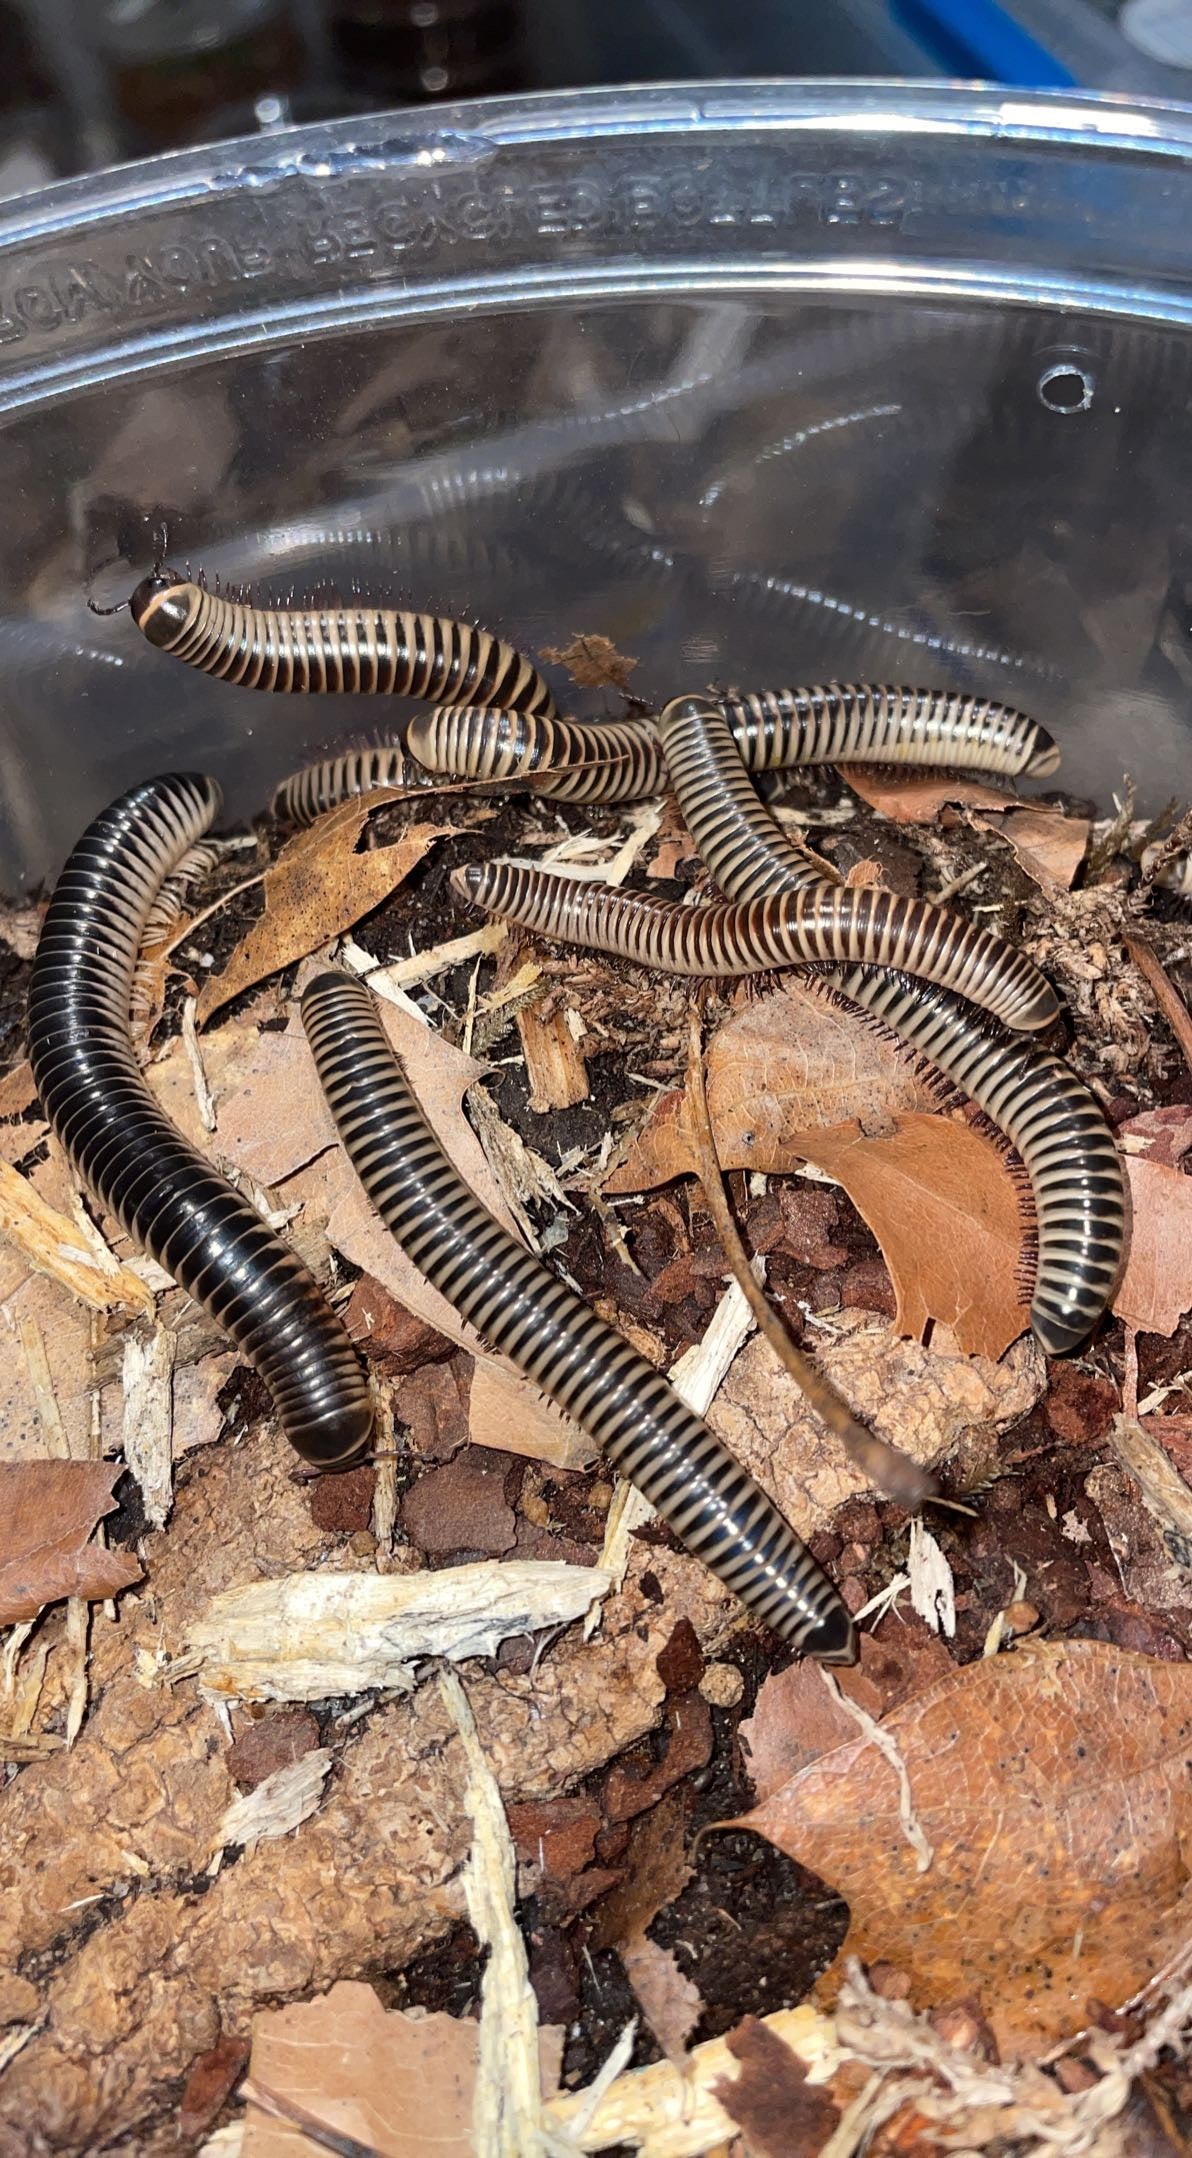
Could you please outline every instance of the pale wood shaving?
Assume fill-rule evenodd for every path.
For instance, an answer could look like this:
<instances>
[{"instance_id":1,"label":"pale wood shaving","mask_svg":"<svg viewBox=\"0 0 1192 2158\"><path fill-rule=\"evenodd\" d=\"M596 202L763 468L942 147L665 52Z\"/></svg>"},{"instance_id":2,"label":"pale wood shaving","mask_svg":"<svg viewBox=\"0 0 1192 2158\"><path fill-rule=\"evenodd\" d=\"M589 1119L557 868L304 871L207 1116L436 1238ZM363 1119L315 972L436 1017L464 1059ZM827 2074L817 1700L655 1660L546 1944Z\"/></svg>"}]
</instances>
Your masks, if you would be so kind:
<instances>
[{"instance_id":1,"label":"pale wood shaving","mask_svg":"<svg viewBox=\"0 0 1192 2158\"><path fill-rule=\"evenodd\" d=\"M106 1265L80 1247L76 1226L42 1198L29 1181L0 1157L0 1236L13 1245L34 1270L49 1276L90 1307L104 1312L122 1308L145 1315L153 1310L153 1296L148 1286L109 1252Z\"/></svg>"},{"instance_id":2,"label":"pale wood shaving","mask_svg":"<svg viewBox=\"0 0 1192 2158\"><path fill-rule=\"evenodd\" d=\"M603 1570L542 1561L485 1561L436 1573L410 1576L319 1572L287 1575L223 1591L188 1625L181 1655L164 1674L172 1679L198 1672L204 1692L214 1698L310 1700L380 1688L406 1693L416 1682L415 1664L432 1655L456 1660L493 1654L504 1638L562 1625L580 1616L610 1582Z\"/></svg>"},{"instance_id":3,"label":"pale wood shaving","mask_svg":"<svg viewBox=\"0 0 1192 2158\"><path fill-rule=\"evenodd\" d=\"M939 1543L916 1515L911 1521L908 1566L911 1601L913 1609L936 1632L954 1639L956 1626L955 1593L952 1569Z\"/></svg>"},{"instance_id":4,"label":"pale wood shaving","mask_svg":"<svg viewBox=\"0 0 1192 2158\"><path fill-rule=\"evenodd\" d=\"M574 1212L574 1203L566 1196L551 1166L505 1121L481 1082L470 1084L464 1097L478 1139L509 1208L530 1250L541 1252L540 1237L527 1210L529 1205L551 1205Z\"/></svg>"},{"instance_id":5,"label":"pale wood shaving","mask_svg":"<svg viewBox=\"0 0 1192 2158\"><path fill-rule=\"evenodd\" d=\"M425 951L413 953L404 960L380 964L375 961L363 974L371 989L382 996L390 989L405 989L429 980L446 971L471 959L495 955L507 939L509 926L502 921L488 920L477 930L441 942Z\"/></svg>"},{"instance_id":6,"label":"pale wood shaving","mask_svg":"<svg viewBox=\"0 0 1192 2158\"><path fill-rule=\"evenodd\" d=\"M392 1550L398 1516L397 1445L392 1405L387 1396L374 1388L375 1418L375 1479L371 1518L372 1530L378 1548L378 1564L382 1567Z\"/></svg>"},{"instance_id":7,"label":"pale wood shaving","mask_svg":"<svg viewBox=\"0 0 1192 2158\"><path fill-rule=\"evenodd\" d=\"M1192 1572L1192 1493L1177 1472L1164 1449L1138 1423L1123 1415L1115 1416L1108 1436L1113 1450L1139 1488L1146 1508L1159 1523L1165 1546L1177 1565Z\"/></svg>"},{"instance_id":8,"label":"pale wood shaving","mask_svg":"<svg viewBox=\"0 0 1192 2158\"><path fill-rule=\"evenodd\" d=\"M636 2147L640 2158L704 2158L736 2135L734 2123L712 2093L721 2079L735 2080L738 2065L724 2037L694 2047L684 2074L667 2061L619 2075L592 2109L587 2091L554 2098L545 2109L547 2127L558 2139L555 2150L593 2153L623 2143ZM842 2062L833 2021L808 2004L763 2018L765 2027L789 2046L806 2066L811 2083L827 2082Z\"/></svg>"},{"instance_id":9,"label":"pale wood shaving","mask_svg":"<svg viewBox=\"0 0 1192 2158\"><path fill-rule=\"evenodd\" d=\"M90 1625L90 1606L85 1598L75 1597L66 1601L65 1644L69 1660L69 1675L67 1683L67 1712L65 1730L65 1743L68 1748L73 1746L81 1730L88 1702L87 1666Z\"/></svg>"},{"instance_id":10,"label":"pale wood shaving","mask_svg":"<svg viewBox=\"0 0 1192 2158\"><path fill-rule=\"evenodd\" d=\"M197 998L188 995L183 1004L181 1018L181 1039L191 1072L199 1118L204 1130L212 1134L216 1128L216 1115L197 1037L196 1018Z\"/></svg>"},{"instance_id":11,"label":"pale wood shaving","mask_svg":"<svg viewBox=\"0 0 1192 2158\"><path fill-rule=\"evenodd\" d=\"M260 1842L289 1834L318 1809L334 1756L329 1748L317 1747L276 1770L252 1790L231 1801L218 1826L213 1843L213 1857L229 1845L239 1845L250 1851Z\"/></svg>"},{"instance_id":12,"label":"pale wood shaving","mask_svg":"<svg viewBox=\"0 0 1192 2158\"><path fill-rule=\"evenodd\" d=\"M478 2072L472 2118L478 2158L534 2158L543 2148L537 2007L530 1981L524 1941L515 1916L516 1860L498 1785L483 1751L466 1691L456 1674L445 1670L439 1679L441 1693L458 1731L468 1767L463 1801L473 1828L472 1851L463 1877L467 1908L479 1942L490 1949L482 1980Z\"/></svg>"},{"instance_id":13,"label":"pale wood shaving","mask_svg":"<svg viewBox=\"0 0 1192 2158\"><path fill-rule=\"evenodd\" d=\"M54 1387L43 1334L37 1320L23 1313L16 1321L16 1327L48 1453L53 1457L70 1459L71 1451Z\"/></svg>"},{"instance_id":14,"label":"pale wood shaving","mask_svg":"<svg viewBox=\"0 0 1192 2158\"><path fill-rule=\"evenodd\" d=\"M173 1380L177 1340L172 1330L158 1324L147 1338L131 1332L124 1342L122 1373L124 1407L122 1441L124 1458L141 1491L147 1521L156 1529L163 1528L171 1510L173 1493Z\"/></svg>"}]
</instances>

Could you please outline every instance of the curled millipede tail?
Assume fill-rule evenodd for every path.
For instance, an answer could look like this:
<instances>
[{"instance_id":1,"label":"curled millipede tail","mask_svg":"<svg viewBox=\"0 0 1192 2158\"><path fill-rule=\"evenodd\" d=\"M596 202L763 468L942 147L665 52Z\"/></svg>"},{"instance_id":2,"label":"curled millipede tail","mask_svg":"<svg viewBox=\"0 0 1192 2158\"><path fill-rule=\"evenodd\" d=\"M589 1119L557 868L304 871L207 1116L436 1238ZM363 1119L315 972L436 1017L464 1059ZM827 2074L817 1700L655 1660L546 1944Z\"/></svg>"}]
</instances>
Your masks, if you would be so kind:
<instances>
[{"instance_id":1,"label":"curled millipede tail","mask_svg":"<svg viewBox=\"0 0 1192 2158\"><path fill-rule=\"evenodd\" d=\"M325 973L310 983L302 998L302 1017L328 1104L350 1159L378 1212L414 1264L493 1348L510 1358L549 1398L590 1432L619 1472L633 1480L685 1543L754 1613L803 1653L831 1662L855 1661L854 1629L848 1611L810 1553L761 1490L655 1368L497 1223L453 1168L427 1123L379 1021L368 988L344 975Z\"/></svg>"},{"instance_id":2,"label":"curled millipede tail","mask_svg":"<svg viewBox=\"0 0 1192 2158\"><path fill-rule=\"evenodd\" d=\"M289 1441L305 1459L324 1467L342 1466L360 1454L371 1438L372 1412L367 1381L349 1337L307 1269L253 1208L177 1131L150 1094L137 1064L130 1032L130 1003L141 935L165 880L208 828L219 804L219 789L207 778L176 774L136 787L99 816L73 850L58 881L39 939L29 995L28 1054L44 1113L83 1182L109 1213L224 1329L265 1379Z\"/></svg>"}]
</instances>

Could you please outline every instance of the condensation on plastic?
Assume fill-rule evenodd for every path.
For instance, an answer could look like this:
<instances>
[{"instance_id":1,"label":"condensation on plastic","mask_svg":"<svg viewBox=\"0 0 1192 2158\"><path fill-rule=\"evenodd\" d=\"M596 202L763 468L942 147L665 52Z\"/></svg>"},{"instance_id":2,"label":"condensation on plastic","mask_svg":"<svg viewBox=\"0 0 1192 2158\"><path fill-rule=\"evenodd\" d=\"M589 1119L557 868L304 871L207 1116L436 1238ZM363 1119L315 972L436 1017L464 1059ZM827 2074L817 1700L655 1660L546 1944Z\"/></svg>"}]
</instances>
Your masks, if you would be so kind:
<instances>
[{"instance_id":1,"label":"condensation on plastic","mask_svg":"<svg viewBox=\"0 0 1192 2158\"><path fill-rule=\"evenodd\" d=\"M128 783L169 766L213 771L243 816L303 754L383 720L375 701L264 699L195 675L142 645L126 614L96 620L84 602L124 594L167 524L170 560L245 579L266 597L326 587L478 617L533 648L596 629L640 659L633 688L653 700L693 687L870 674L1012 696L1060 737L1067 785L1104 799L1129 768L1151 804L1188 790L1192 580L1192 219L1188 214L1192 112L1073 97L841 83L680 87L565 95L383 116L198 151L60 186L12 207L0 225L0 389L5 513L0 525L0 882L11 888L51 873L91 814ZM598 692L574 693L575 710L610 708Z\"/></svg>"}]
</instances>

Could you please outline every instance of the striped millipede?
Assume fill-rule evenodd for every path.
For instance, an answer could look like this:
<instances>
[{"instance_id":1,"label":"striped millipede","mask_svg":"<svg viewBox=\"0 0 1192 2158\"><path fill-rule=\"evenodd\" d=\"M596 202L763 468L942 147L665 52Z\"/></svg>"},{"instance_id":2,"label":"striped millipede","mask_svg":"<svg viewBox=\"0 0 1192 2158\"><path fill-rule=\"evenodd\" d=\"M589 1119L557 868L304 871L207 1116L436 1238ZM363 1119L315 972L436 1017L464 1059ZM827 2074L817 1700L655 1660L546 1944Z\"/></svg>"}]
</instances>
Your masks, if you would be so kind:
<instances>
[{"instance_id":1,"label":"striped millipede","mask_svg":"<svg viewBox=\"0 0 1192 2158\"><path fill-rule=\"evenodd\" d=\"M1007 1038L980 1012L899 973L862 968L825 969L823 979L889 1027L945 1073L1008 1136L1027 1170L1038 1223L1038 1264L1031 1310L1032 1331L1048 1354L1061 1355L1078 1346L1101 1315L1112 1292L1121 1262L1125 1222L1122 1176L1115 1142L1095 1100L1064 1062L1029 1042Z\"/></svg>"},{"instance_id":2,"label":"striped millipede","mask_svg":"<svg viewBox=\"0 0 1192 2158\"><path fill-rule=\"evenodd\" d=\"M283 781L272 797L270 808L273 817L305 825L313 822L322 813L352 798L385 788L435 787L439 777L409 759L398 744L388 743L351 749L303 767Z\"/></svg>"},{"instance_id":3,"label":"striped millipede","mask_svg":"<svg viewBox=\"0 0 1192 2158\"><path fill-rule=\"evenodd\" d=\"M844 888L822 882L762 899L689 907L584 879L555 875L511 863L472 863L452 871L451 883L458 897L547 938L613 953L656 970L705 978L724 978L827 961L878 965L922 977L982 1005L1015 1029L1038 1031L1054 1024L1060 1007L1049 983L1026 955L947 910L874 887Z\"/></svg>"},{"instance_id":4,"label":"striped millipede","mask_svg":"<svg viewBox=\"0 0 1192 2158\"><path fill-rule=\"evenodd\" d=\"M656 1369L500 1225L463 1182L433 1134L382 1029L368 989L347 975L324 973L311 982L302 997L302 1016L324 1093L348 1155L377 1211L413 1263L467 1321L595 1438L617 1469L633 1481L685 1543L754 1613L803 1653L834 1664L855 1660L855 1633L849 1613L817 1563L762 1491Z\"/></svg>"},{"instance_id":5,"label":"striped millipede","mask_svg":"<svg viewBox=\"0 0 1192 2158\"><path fill-rule=\"evenodd\" d=\"M736 753L732 764L716 771L720 784L743 764L750 773L824 763L895 763L916 766L956 766L1008 776L1046 776L1057 769L1060 754L1052 738L1034 720L1004 704L957 693L891 685L831 683L697 700L704 709L718 712ZM667 747L658 723L648 715L622 721L581 722L458 703L414 716L407 735L408 751L430 770L475 778L531 779L542 792L570 799L627 800L661 791L667 783Z\"/></svg>"},{"instance_id":6,"label":"striped millipede","mask_svg":"<svg viewBox=\"0 0 1192 2158\"><path fill-rule=\"evenodd\" d=\"M287 1438L304 1458L322 1467L338 1467L358 1456L370 1440L372 1413L368 1384L350 1338L305 1267L248 1203L177 1131L152 1097L138 1068L130 1033L130 1000L141 937L164 881L206 832L220 803L219 789L203 776L171 775L136 787L103 812L83 834L61 873L38 941L29 995L28 1054L44 1113L85 1186L231 1337L267 1382Z\"/></svg>"},{"instance_id":7,"label":"striped millipede","mask_svg":"<svg viewBox=\"0 0 1192 2158\"><path fill-rule=\"evenodd\" d=\"M450 617L374 607L357 601L304 608L257 608L162 567L139 582L128 603L132 619L150 644L213 676L245 687L278 692L400 694L447 703L487 704L553 716L555 705L548 684L534 664L506 640Z\"/></svg>"},{"instance_id":8,"label":"striped millipede","mask_svg":"<svg viewBox=\"0 0 1192 2158\"><path fill-rule=\"evenodd\" d=\"M944 1022L945 1003L920 982L902 982L897 997L887 996L884 980L861 969L849 974L847 993L939 1065L1006 1132L1021 1153L1035 1202L1039 1228L1039 1262L1031 1325L1042 1345L1053 1355L1076 1346L1102 1314L1118 1271L1124 1235L1124 1199L1121 1170L1111 1132L1093 1098L1064 1064L1019 1045L996 1044L1009 1063L994 1054L985 1035L963 1016ZM660 720L679 805L701 855L722 888L735 900L802 890L809 880L808 864L787 842L740 767L733 771L734 744L718 706L702 698L675 699ZM835 971L829 978L843 988L843 978Z\"/></svg>"}]
</instances>

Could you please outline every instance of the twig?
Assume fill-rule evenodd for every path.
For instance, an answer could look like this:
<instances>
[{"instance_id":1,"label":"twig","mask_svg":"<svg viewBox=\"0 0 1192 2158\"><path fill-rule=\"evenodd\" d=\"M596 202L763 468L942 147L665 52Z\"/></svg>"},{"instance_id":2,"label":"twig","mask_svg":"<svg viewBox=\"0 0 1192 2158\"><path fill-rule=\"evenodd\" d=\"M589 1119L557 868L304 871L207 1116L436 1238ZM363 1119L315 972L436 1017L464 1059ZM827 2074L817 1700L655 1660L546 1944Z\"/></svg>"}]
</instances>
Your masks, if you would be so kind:
<instances>
[{"instance_id":1,"label":"twig","mask_svg":"<svg viewBox=\"0 0 1192 2158\"><path fill-rule=\"evenodd\" d=\"M859 1703L843 1692L834 1674L821 1664L815 1667L833 1700L856 1722L865 1738L883 1755L898 1779L900 1824L907 1842L915 1853L917 1869L921 1872L928 1870L933 1861L934 1852L915 1811L909 1776L904 1759L890 1731L876 1721Z\"/></svg>"},{"instance_id":2,"label":"twig","mask_svg":"<svg viewBox=\"0 0 1192 2158\"><path fill-rule=\"evenodd\" d=\"M214 900L197 914L184 919L155 955L164 957L172 954L184 939L216 913L244 892L263 882L266 872L262 870L232 887Z\"/></svg>"},{"instance_id":3,"label":"twig","mask_svg":"<svg viewBox=\"0 0 1192 2158\"><path fill-rule=\"evenodd\" d=\"M1123 939L1127 953L1142 974L1154 996L1162 1014L1175 1037L1187 1064L1192 1070L1192 1016L1168 976L1157 954L1149 942L1139 936L1127 934Z\"/></svg>"},{"instance_id":4,"label":"twig","mask_svg":"<svg viewBox=\"0 0 1192 2158\"><path fill-rule=\"evenodd\" d=\"M840 1395L797 1348L756 1279L728 1203L716 1149L705 1088L700 1015L693 1007L689 1016L688 1097L697 1175L725 1256L763 1334L816 1413L868 1481L907 1506L918 1506L938 1489L935 1477L858 1422Z\"/></svg>"},{"instance_id":5,"label":"twig","mask_svg":"<svg viewBox=\"0 0 1192 2158\"><path fill-rule=\"evenodd\" d=\"M332 2128L292 2101L247 2078L242 2085L239 2095L262 2113L296 2128L305 2139L317 2148L334 2154L334 2158L383 2158L383 2154L374 2146Z\"/></svg>"}]
</instances>

